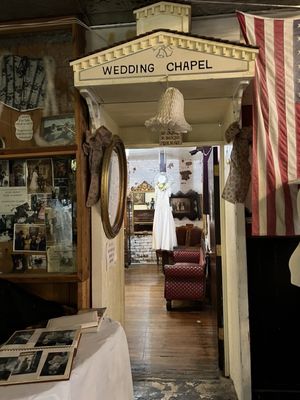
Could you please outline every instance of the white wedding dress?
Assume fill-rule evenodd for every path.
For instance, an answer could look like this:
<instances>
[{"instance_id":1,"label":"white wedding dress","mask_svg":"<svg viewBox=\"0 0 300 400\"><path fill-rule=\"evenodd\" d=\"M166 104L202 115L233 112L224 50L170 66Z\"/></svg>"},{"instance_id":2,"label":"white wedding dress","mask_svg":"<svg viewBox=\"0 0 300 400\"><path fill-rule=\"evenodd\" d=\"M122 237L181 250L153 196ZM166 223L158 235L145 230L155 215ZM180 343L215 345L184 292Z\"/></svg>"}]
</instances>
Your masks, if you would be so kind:
<instances>
[{"instance_id":1,"label":"white wedding dress","mask_svg":"<svg viewBox=\"0 0 300 400\"><path fill-rule=\"evenodd\" d=\"M160 190L156 185L155 190L155 208L153 226L153 232L152 245L153 249L160 250L172 250L177 245L176 230L171 207L169 203L169 198L171 194L170 187L165 190Z\"/></svg>"}]
</instances>

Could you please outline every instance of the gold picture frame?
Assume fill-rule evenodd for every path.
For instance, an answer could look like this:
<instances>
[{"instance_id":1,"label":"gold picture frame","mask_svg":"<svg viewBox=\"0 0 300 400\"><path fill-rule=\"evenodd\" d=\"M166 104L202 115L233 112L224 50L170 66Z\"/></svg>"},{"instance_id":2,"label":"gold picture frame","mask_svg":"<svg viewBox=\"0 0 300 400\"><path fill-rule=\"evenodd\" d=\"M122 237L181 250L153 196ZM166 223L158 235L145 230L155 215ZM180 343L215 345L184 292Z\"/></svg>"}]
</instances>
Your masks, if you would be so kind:
<instances>
[{"instance_id":1,"label":"gold picture frame","mask_svg":"<svg viewBox=\"0 0 300 400\"><path fill-rule=\"evenodd\" d=\"M115 237L119 232L123 223L126 199L127 177L127 165L125 149L123 142L119 136L113 135L111 144L104 151L101 175L101 200L100 198L101 215L104 231L107 238L111 239Z\"/></svg>"}]
</instances>

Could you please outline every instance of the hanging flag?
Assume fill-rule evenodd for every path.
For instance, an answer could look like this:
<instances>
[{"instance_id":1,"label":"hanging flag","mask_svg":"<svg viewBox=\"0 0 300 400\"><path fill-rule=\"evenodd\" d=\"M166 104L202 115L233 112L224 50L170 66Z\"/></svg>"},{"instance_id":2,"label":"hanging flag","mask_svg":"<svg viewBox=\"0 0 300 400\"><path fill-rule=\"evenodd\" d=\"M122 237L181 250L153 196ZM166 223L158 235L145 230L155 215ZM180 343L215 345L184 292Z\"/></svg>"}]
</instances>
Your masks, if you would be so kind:
<instances>
[{"instance_id":1,"label":"hanging flag","mask_svg":"<svg viewBox=\"0 0 300 400\"><path fill-rule=\"evenodd\" d=\"M259 47L259 53L256 59L256 67L253 91L253 153L252 176L252 234L263 236L281 235L286 236L300 234L300 227L296 204L298 186L290 183L300 177L300 19L279 19L265 18L238 12L237 16L246 42Z\"/></svg>"}]
</instances>

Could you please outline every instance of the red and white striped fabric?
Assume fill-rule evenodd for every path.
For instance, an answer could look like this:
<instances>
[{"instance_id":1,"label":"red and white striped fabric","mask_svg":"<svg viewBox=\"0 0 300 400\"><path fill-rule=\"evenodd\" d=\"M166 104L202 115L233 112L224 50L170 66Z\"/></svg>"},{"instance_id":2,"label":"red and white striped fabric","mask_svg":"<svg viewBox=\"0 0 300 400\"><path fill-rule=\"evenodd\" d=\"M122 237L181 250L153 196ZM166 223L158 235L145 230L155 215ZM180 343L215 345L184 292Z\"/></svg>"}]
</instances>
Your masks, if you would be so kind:
<instances>
[{"instance_id":1,"label":"red and white striped fabric","mask_svg":"<svg viewBox=\"0 0 300 400\"><path fill-rule=\"evenodd\" d=\"M259 52L256 62L256 71L254 83L253 116L253 156L252 179L252 234L262 236L286 236L300 234L300 226L296 204L298 185L288 184L300 178L300 20L290 18L282 19L265 18L238 12L237 16L244 36L247 43L259 47Z\"/></svg>"}]
</instances>

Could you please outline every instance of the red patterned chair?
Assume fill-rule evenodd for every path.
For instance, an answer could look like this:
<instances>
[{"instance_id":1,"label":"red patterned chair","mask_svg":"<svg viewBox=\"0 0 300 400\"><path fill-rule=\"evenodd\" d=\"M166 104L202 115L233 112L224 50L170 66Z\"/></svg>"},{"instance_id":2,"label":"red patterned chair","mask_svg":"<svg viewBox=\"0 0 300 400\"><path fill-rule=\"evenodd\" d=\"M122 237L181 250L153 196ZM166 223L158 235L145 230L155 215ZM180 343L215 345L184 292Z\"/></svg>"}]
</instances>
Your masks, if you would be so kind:
<instances>
[{"instance_id":1,"label":"red patterned chair","mask_svg":"<svg viewBox=\"0 0 300 400\"><path fill-rule=\"evenodd\" d=\"M169 312L172 308L172 300L195 300L202 301L205 299L206 285L206 265L204 253L202 247L197 250L175 250L173 253L174 261L174 265L165 265L164 267L165 281L164 294L166 301L166 307Z\"/></svg>"}]
</instances>

